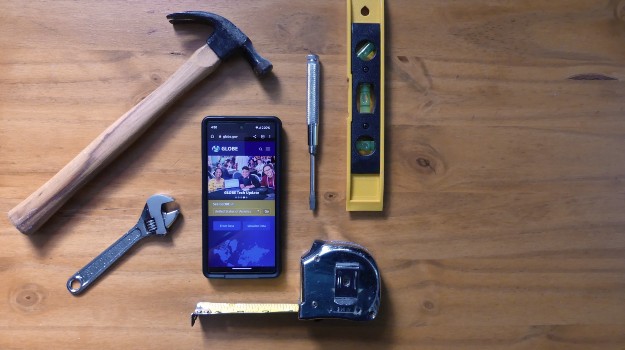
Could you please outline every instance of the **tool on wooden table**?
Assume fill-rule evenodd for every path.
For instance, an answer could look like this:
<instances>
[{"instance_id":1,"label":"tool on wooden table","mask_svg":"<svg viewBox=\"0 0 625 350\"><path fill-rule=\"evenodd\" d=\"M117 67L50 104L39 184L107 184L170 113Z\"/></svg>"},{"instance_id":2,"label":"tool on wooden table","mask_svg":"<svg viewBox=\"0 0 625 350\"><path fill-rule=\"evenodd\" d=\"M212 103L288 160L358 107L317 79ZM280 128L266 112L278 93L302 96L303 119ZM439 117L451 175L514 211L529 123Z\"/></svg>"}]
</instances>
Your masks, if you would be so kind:
<instances>
[{"instance_id":1,"label":"tool on wooden table","mask_svg":"<svg viewBox=\"0 0 625 350\"><path fill-rule=\"evenodd\" d=\"M346 206L347 211L383 211L384 177L384 56L384 0L347 0L348 46L348 76L350 83L348 98L347 157L348 161L347 166Z\"/></svg>"},{"instance_id":2,"label":"tool on wooden table","mask_svg":"<svg viewBox=\"0 0 625 350\"><path fill-rule=\"evenodd\" d=\"M301 299L299 304L218 303L206 302L199 302L191 316L192 327L199 316L222 314L298 312L298 318L304 320L309 319L332 318L360 321L367 321L372 320L377 316L380 304L381 294L381 280L377 265L372 257L364 247L350 242L341 242L316 240L309 251L301 257Z\"/></svg>"},{"instance_id":3,"label":"tool on wooden table","mask_svg":"<svg viewBox=\"0 0 625 350\"><path fill-rule=\"evenodd\" d=\"M165 211L164 206L169 203L174 202L173 198L163 195L153 195L148 199L141 215L136 225L132 228L117 241L70 278L67 282L67 288L72 294L76 295L82 292L88 287L108 268L133 246L142 239L149 236L163 236L167 234L168 230L179 215L179 210Z\"/></svg>"},{"instance_id":4,"label":"tool on wooden table","mask_svg":"<svg viewBox=\"0 0 625 350\"><path fill-rule=\"evenodd\" d=\"M120 118L102 133L51 179L10 211L8 217L19 231L26 234L34 233L82 186L133 142L181 95L212 72L222 60L237 52L242 52L258 75L263 75L272 70L272 64L256 52L249 38L227 19L212 13L192 11L171 14L166 17L174 24L193 22L207 23L214 27L214 31L208 39L207 44L199 48L169 79Z\"/></svg>"},{"instance_id":5,"label":"tool on wooden table","mask_svg":"<svg viewBox=\"0 0 625 350\"><path fill-rule=\"evenodd\" d=\"M318 56L312 54L307 56L307 113L308 135L308 142L310 157L310 183L309 206L310 210L315 210L316 206L315 179L315 157L317 152L319 119L319 91L320 69L320 65Z\"/></svg>"}]
</instances>

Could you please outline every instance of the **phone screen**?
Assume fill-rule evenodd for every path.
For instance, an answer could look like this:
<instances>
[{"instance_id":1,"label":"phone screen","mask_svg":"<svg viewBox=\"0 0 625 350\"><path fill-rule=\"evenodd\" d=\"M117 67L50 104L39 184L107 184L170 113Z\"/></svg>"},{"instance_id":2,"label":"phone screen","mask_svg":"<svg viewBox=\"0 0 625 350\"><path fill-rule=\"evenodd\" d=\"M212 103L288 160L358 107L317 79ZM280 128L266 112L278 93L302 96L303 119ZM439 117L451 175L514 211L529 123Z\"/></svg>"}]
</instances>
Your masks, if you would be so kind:
<instances>
[{"instance_id":1,"label":"phone screen","mask_svg":"<svg viewBox=\"0 0 625 350\"><path fill-rule=\"evenodd\" d=\"M279 147L280 121L274 117L206 117L203 123L203 159L204 215L203 244L204 274L208 277L237 278L276 277L279 271L279 235L280 151Z\"/></svg>"}]
</instances>

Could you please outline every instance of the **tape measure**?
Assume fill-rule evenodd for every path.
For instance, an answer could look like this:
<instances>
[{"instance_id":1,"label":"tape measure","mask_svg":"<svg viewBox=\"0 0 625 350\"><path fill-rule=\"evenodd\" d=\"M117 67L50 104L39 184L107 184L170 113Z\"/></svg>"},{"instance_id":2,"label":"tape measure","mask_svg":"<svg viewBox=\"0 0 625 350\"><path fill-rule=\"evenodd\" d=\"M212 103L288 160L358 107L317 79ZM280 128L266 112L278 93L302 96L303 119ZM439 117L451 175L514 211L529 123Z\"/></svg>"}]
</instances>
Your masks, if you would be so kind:
<instances>
[{"instance_id":1,"label":"tape measure","mask_svg":"<svg viewBox=\"0 0 625 350\"><path fill-rule=\"evenodd\" d=\"M199 315L224 314L249 313L249 314L270 313L293 312L299 312L299 304L288 304L250 303L223 303L201 302L196 305L196 308L194 314Z\"/></svg>"},{"instance_id":2,"label":"tape measure","mask_svg":"<svg viewBox=\"0 0 625 350\"><path fill-rule=\"evenodd\" d=\"M199 316L231 314L298 313L299 320L333 318L360 321L373 320L377 316L381 298L381 282L379 272L376 264L369 252L363 247L350 242L323 241L316 240L309 251L301 257L301 295L300 302L291 304L287 303L268 304L264 303L223 303L203 302L197 303L195 310L191 316L192 327Z\"/></svg>"},{"instance_id":3,"label":"tape measure","mask_svg":"<svg viewBox=\"0 0 625 350\"><path fill-rule=\"evenodd\" d=\"M348 45L349 50L347 64L350 87L348 95L347 156L347 183L346 210L351 211L383 211L384 177L384 61L384 0L347 0Z\"/></svg>"}]
</instances>

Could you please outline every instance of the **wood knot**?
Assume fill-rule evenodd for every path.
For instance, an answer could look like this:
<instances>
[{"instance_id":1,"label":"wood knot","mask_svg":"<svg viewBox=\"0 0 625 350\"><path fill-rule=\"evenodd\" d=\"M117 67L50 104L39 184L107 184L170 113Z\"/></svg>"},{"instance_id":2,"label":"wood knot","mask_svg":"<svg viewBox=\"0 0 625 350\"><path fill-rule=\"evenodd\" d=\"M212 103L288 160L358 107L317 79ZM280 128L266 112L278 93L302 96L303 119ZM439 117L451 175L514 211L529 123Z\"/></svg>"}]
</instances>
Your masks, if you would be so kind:
<instances>
[{"instance_id":1,"label":"wood knot","mask_svg":"<svg viewBox=\"0 0 625 350\"><path fill-rule=\"evenodd\" d=\"M155 73L154 73L150 75L150 80L154 83L158 85L160 85L162 82L162 77L159 75Z\"/></svg>"},{"instance_id":2,"label":"wood knot","mask_svg":"<svg viewBox=\"0 0 625 350\"><path fill-rule=\"evenodd\" d=\"M10 296L10 303L14 309L24 312L34 312L41 309L46 293L42 286L30 283L21 286L13 290Z\"/></svg>"},{"instance_id":3,"label":"wood knot","mask_svg":"<svg viewBox=\"0 0 625 350\"><path fill-rule=\"evenodd\" d=\"M419 157L418 159L417 157L417 162L420 166L428 168L432 165L431 164L429 160L425 158Z\"/></svg>"},{"instance_id":4,"label":"wood knot","mask_svg":"<svg viewBox=\"0 0 625 350\"><path fill-rule=\"evenodd\" d=\"M417 175L443 175L446 171L446 165L442 155L437 152L430 144L418 143L402 151L404 153L409 157L415 160L411 162L411 167Z\"/></svg>"},{"instance_id":5,"label":"wood knot","mask_svg":"<svg viewBox=\"0 0 625 350\"><path fill-rule=\"evenodd\" d=\"M440 313L440 311L436 304L433 302L429 300L425 300L422 304L422 310L426 313L430 315L436 315Z\"/></svg>"},{"instance_id":6,"label":"wood knot","mask_svg":"<svg viewBox=\"0 0 625 350\"><path fill-rule=\"evenodd\" d=\"M338 198L338 194L335 192L327 192L325 193L324 194L324 199L328 201L333 201L337 199Z\"/></svg>"},{"instance_id":7,"label":"wood knot","mask_svg":"<svg viewBox=\"0 0 625 350\"><path fill-rule=\"evenodd\" d=\"M429 158L425 156L417 156L416 161L416 163L418 167L417 169L419 173L424 174L435 174L437 173L436 164L436 160L432 159L432 160Z\"/></svg>"}]
</instances>

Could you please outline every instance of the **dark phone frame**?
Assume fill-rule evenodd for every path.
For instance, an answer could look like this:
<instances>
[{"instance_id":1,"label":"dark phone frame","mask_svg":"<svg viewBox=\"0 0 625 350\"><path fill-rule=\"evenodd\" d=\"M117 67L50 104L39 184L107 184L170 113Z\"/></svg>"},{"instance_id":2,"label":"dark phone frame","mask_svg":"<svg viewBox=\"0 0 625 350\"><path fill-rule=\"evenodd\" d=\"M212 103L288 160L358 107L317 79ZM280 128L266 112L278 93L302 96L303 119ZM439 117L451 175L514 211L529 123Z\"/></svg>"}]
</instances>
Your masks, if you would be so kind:
<instances>
[{"instance_id":1,"label":"dark phone frame","mask_svg":"<svg viewBox=\"0 0 625 350\"><path fill-rule=\"evenodd\" d=\"M282 163L282 140L281 136L282 130L282 124L279 118L272 116L248 116L244 117L236 116L208 116L203 119L201 126L202 132L202 144L201 148L202 158L202 258L203 274L208 278L231 278L238 279L271 278L277 277L280 273L281 267L281 257L282 253L281 244L281 229ZM250 122L259 123L273 123L275 126L275 145L276 149L275 154L276 161L275 168L276 183L275 198L275 267L254 267L250 270L240 271L233 270L229 268L217 267L210 267L208 264L209 259L208 242L209 233L208 216L208 166L207 162L208 152L207 148L208 144L208 124L211 122L221 122L244 123Z\"/></svg>"}]
</instances>

